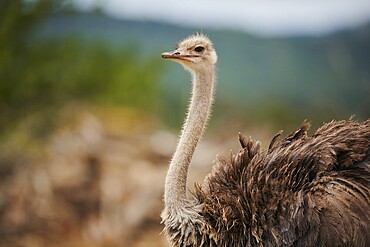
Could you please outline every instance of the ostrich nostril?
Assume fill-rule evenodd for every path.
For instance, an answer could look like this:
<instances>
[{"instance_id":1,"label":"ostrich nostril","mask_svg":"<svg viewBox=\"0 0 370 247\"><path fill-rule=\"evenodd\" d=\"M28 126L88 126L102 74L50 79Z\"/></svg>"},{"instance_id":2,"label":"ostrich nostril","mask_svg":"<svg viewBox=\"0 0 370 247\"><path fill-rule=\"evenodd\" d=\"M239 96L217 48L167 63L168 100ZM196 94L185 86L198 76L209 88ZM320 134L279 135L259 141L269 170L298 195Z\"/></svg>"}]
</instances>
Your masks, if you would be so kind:
<instances>
[{"instance_id":1,"label":"ostrich nostril","mask_svg":"<svg viewBox=\"0 0 370 247\"><path fill-rule=\"evenodd\" d=\"M179 53L181 52L176 52L172 54L175 55L176 55L176 56L181 54Z\"/></svg>"}]
</instances>

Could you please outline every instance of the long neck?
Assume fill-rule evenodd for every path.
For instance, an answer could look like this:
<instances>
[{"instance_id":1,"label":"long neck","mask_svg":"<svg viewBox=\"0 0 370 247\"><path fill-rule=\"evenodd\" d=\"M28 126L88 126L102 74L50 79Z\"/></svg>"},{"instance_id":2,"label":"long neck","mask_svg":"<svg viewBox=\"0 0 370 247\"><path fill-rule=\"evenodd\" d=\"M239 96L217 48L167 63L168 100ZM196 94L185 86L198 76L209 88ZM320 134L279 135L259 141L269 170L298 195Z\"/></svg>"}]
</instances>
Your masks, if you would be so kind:
<instances>
[{"instance_id":1,"label":"long neck","mask_svg":"<svg viewBox=\"0 0 370 247\"><path fill-rule=\"evenodd\" d=\"M189 165L196 147L208 120L213 98L214 76L214 69L197 72L193 76L192 95L186 119L182 129L182 133L175 152L170 163L165 185L165 194L164 198L166 206L175 208L182 207L185 205L187 197L187 177Z\"/></svg>"}]
</instances>

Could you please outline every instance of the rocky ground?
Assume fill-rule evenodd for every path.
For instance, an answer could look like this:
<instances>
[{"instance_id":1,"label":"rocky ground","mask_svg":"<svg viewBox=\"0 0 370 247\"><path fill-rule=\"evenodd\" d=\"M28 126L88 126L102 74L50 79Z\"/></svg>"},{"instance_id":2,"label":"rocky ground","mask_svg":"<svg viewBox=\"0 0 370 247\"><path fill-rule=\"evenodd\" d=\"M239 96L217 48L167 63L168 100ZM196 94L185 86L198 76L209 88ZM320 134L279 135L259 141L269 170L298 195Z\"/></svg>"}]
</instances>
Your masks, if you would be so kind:
<instances>
[{"instance_id":1,"label":"rocky ground","mask_svg":"<svg viewBox=\"0 0 370 247\"><path fill-rule=\"evenodd\" d=\"M107 246L127 246L134 247L145 246L162 247L169 246L165 238L161 233L160 217L164 180L169 160L174 150L177 138L176 134L154 127L141 118L139 126L134 123L127 124L127 119L121 125L104 117L89 113L83 113L75 125L62 128L54 133L43 148L43 155L32 160L15 155L10 158L1 158L0 185L0 246L25 246L29 247L40 246L90 246L94 247ZM195 181L201 182L205 174L210 171L215 154L220 153L227 156L230 149L238 150L237 133L232 132L229 139L226 134L216 138L205 137L198 148L192 163L190 175L190 186ZM127 118L132 118L128 113Z\"/></svg>"}]
</instances>

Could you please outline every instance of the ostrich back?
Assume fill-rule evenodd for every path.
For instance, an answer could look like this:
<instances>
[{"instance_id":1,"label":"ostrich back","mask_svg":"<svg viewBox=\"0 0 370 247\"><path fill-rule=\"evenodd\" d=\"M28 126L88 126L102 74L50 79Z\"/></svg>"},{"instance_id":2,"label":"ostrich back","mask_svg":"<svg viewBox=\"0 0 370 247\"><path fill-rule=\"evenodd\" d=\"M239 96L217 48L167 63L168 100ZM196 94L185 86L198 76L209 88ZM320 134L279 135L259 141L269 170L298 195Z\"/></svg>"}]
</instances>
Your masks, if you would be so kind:
<instances>
[{"instance_id":1,"label":"ostrich back","mask_svg":"<svg viewBox=\"0 0 370 247\"><path fill-rule=\"evenodd\" d=\"M360 123L351 120L327 123L310 136L307 135L309 123L303 123L299 129L281 141L274 137L268 150L264 151L253 141L242 138L241 142L243 149L229 159L219 159L202 186L196 186L195 198L202 209L199 213L203 223L192 234L192 246L370 246L370 120ZM181 233L173 235L173 242L181 244Z\"/></svg>"}]
</instances>

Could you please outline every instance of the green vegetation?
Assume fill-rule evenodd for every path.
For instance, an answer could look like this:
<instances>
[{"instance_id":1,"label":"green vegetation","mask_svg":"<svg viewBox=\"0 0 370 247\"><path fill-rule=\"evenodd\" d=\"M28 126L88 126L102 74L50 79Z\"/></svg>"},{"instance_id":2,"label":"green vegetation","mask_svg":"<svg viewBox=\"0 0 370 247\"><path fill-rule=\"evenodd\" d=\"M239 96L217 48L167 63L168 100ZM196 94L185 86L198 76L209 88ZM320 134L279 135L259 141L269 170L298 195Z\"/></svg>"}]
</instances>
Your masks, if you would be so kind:
<instances>
[{"instance_id":1,"label":"green vegetation","mask_svg":"<svg viewBox=\"0 0 370 247\"><path fill-rule=\"evenodd\" d=\"M97 42L84 42L78 37L65 37L61 39L45 39L39 40L31 38L38 23L62 5L60 0L58 7L53 1L33 1L7 0L0 5L1 22L0 27L0 136L16 128L18 123L36 115L37 120L32 126L32 134L42 137L49 133L58 118L58 110L66 104L73 102L82 103L91 103L103 105L118 105L137 108L143 111L153 111L156 105L156 93L158 85L158 79L161 74L161 66L152 58L143 59L138 56L136 47L131 47L110 49L107 45Z\"/></svg>"},{"instance_id":2,"label":"green vegetation","mask_svg":"<svg viewBox=\"0 0 370 247\"><path fill-rule=\"evenodd\" d=\"M6 0L0 4L0 103L0 134L15 127L17 123L36 115L37 123L34 132L41 136L49 132L58 116L58 109L69 103L130 107L160 116L164 123L178 129L183 120L190 89L189 76L176 64L161 62L159 52L172 48L176 42L195 30L150 22L138 22L114 19L103 15L98 9L93 13L75 13L71 1L40 0L36 1ZM360 120L369 117L369 56L370 25L353 30L340 32L323 37L287 38L270 39L254 37L245 33L222 30L204 30L213 40L219 55L217 97L213 123L226 117L249 124L269 123L279 128L293 127L306 118L318 126L323 121L346 118L355 113Z\"/></svg>"}]
</instances>

